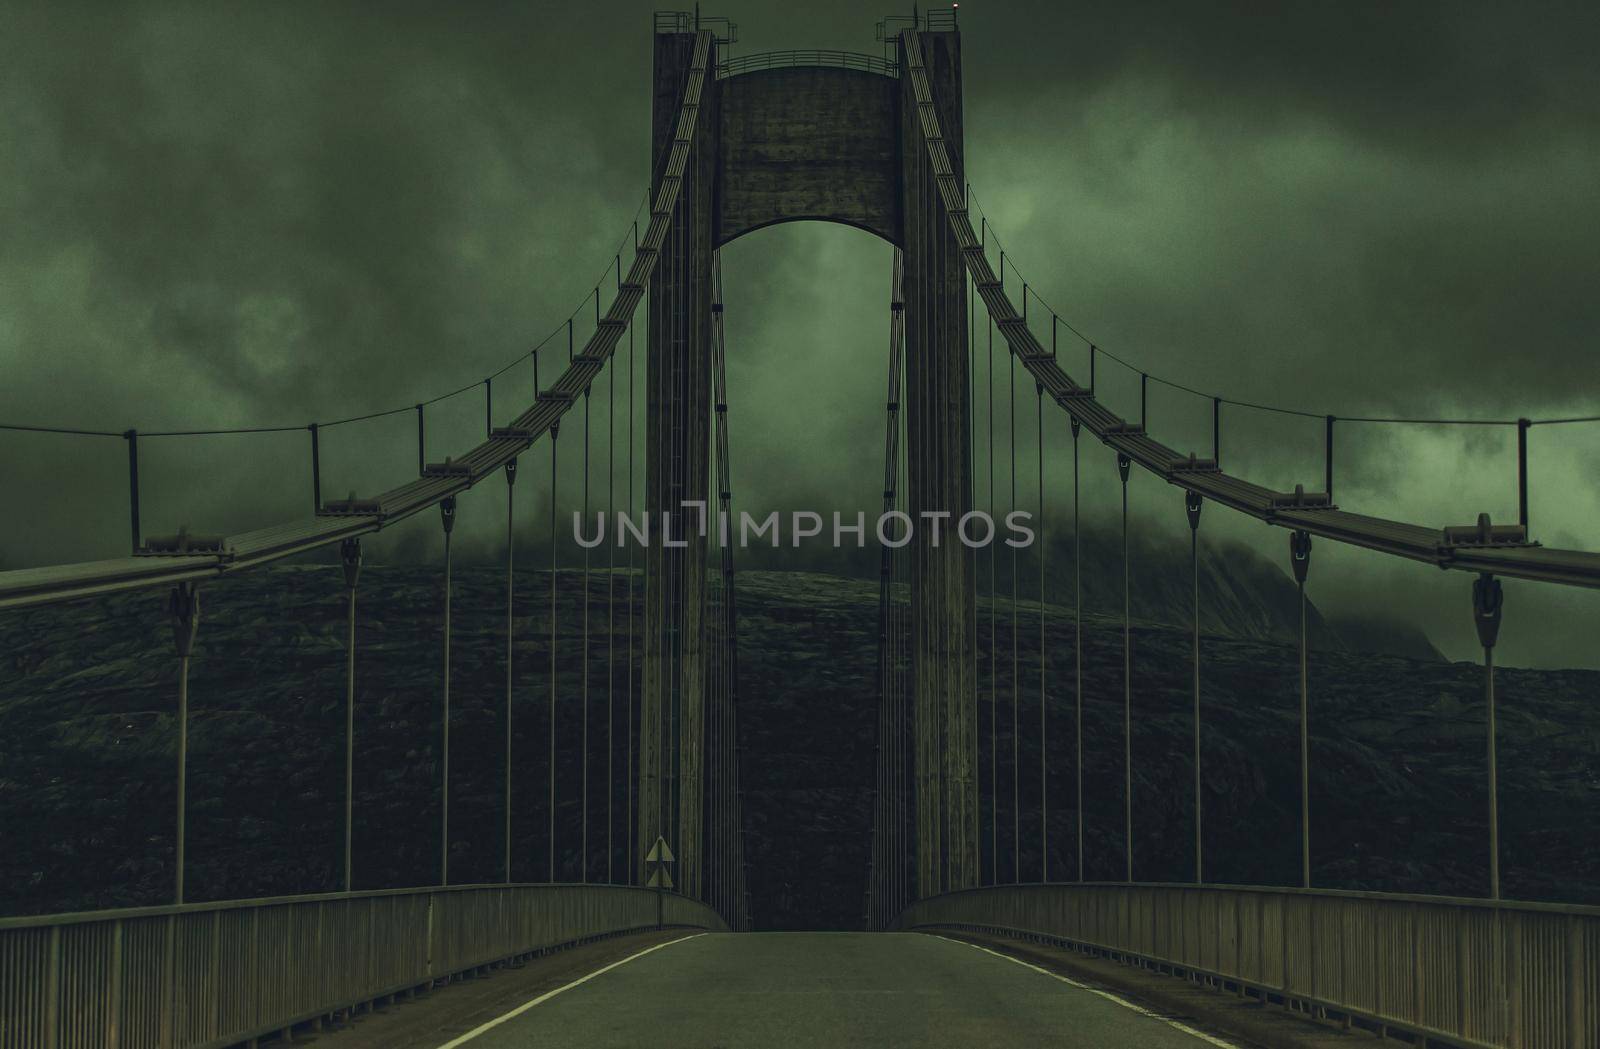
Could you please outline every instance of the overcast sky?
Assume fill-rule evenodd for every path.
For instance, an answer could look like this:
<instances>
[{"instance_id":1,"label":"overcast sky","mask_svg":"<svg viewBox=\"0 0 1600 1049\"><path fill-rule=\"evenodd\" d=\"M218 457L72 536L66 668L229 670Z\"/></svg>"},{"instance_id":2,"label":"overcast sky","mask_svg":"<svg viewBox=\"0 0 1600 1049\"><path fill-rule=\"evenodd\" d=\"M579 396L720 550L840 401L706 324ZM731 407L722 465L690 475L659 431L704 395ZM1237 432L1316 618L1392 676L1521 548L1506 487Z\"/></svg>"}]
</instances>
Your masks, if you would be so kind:
<instances>
[{"instance_id":1,"label":"overcast sky","mask_svg":"<svg viewBox=\"0 0 1600 1049\"><path fill-rule=\"evenodd\" d=\"M648 180L650 4L71 3L0 0L0 422L117 430L301 424L409 404L481 379L561 325L611 263ZM1599 414L1600 79L1594 6L1420 3L1266 5L977 3L962 6L967 174L981 205L1031 285L1074 326L1143 368L1204 390L1323 413L1532 418ZM873 507L880 481L890 247L858 229L804 223L759 231L724 249L735 492L745 509ZM1337 496L1345 508L1436 526L1515 518L1514 430L1346 425L1339 430ZM0 486L12 497L0 565L16 567L126 552L126 449L116 438L0 435ZM141 442L145 533L225 533L304 515L309 510L308 437L300 434ZM1468 577L1318 542L1310 581L1317 603L1335 612L1377 607L1411 616L1453 659L1473 658ZM1531 439L1533 532L1549 546L1600 547L1600 426L1535 428ZM1510 583L1501 659L1533 665L1600 665L1600 594ZM735 54L811 46L877 53L872 6L753 2L722 10L742 26ZM1222 439L1228 468L1275 486L1321 488L1321 422L1230 410ZM414 420L403 415L324 434L325 494L373 494L415 471ZM1181 450L1209 450L1209 404L1153 386L1151 430ZM481 388L429 409L429 459L467 449L483 432ZM504 535L499 483L462 499L464 546L488 556ZM1148 477L1134 479L1134 528L1184 531L1181 493ZM431 513L370 543L373 558L435 556L438 524ZM1084 444L1084 504L1100 515L1118 505L1112 454ZM1214 509L1203 529L1252 542L1283 563L1287 534ZM1061 414L1046 415L1048 502L1070 489L1070 441ZM1019 383L1020 502L1034 502L1032 386ZM517 505L530 530L543 513L544 448ZM501 422L533 385L525 363L496 383ZM1137 379L1101 372L1112 406L1137 415ZM604 456L606 381L595 391L596 456ZM1002 435L1009 378L1002 348L994 374ZM563 477L575 478L581 444L562 438ZM1008 443L1001 442L999 504L1009 500ZM987 349L980 323L978 398L987 397ZM1085 378L1076 346L1063 365Z\"/></svg>"}]
</instances>

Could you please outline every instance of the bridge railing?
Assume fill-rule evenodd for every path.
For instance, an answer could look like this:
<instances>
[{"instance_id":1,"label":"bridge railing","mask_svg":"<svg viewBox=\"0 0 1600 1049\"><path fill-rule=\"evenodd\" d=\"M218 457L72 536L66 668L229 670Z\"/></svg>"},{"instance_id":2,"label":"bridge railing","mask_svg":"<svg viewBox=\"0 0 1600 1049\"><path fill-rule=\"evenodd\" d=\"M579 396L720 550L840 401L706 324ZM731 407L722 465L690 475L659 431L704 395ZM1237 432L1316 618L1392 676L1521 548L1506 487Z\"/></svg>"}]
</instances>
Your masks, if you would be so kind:
<instances>
[{"instance_id":1,"label":"bridge railing","mask_svg":"<svg viewBox=\"0 0 1600 1049\"><path fill-rule=\"evenodd\" d=\"M1279 999L1286 1006L1328 1011L1378 1027L1465 1046L1563 1049L1600 1044L1600 907L1325 890L1107 883L997 886L945 894L915 902L900 917L899 928L952 928L1031 938L1222 981L1240 993Z\"/></svg>"},{"instance_id":2,"label":"bridge railing","mask_svg":"<svg viewBox=\"0 0 1600 1049\"><path fill-rule=\"evenodd\" d=\"M303 896L0 919L0 1049L74 1049L78 1047L196 1049L229 1046L492 964L625 932L656 927L658 898L652 890L620 886L503 884ZM725 926L710 907L669 893L661 897L663 925L720 930Z\"/></svg>"}]
</instances>

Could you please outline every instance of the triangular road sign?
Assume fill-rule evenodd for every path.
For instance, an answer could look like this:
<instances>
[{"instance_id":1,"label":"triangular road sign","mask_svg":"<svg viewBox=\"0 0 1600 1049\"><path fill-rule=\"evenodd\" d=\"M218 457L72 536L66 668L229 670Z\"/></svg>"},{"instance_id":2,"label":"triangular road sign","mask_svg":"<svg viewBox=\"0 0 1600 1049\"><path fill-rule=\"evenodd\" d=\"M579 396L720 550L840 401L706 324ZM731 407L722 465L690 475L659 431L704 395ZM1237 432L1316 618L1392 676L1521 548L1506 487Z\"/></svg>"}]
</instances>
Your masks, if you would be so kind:
<instances>
[{"instance_id":1,"label":"triangular road sign","mask_svg":"<svg viewBox=\"0 0 1600 1049\"><path fill-rule=\"evenodd\" d=\"M674 862L674 857L663 837L659 835L644 861L649 864L666 864Z\"/></svg>"},{"instance_id":2,"label":"triangular road sign","mask_svg":"<svg viewBox=\"0 0 1600 1049\"><path fill-rule=\"evenodd\" d=\"M667 889L673 888L673 882L670 873L663 867L658 867L652 874L647 884L647 887Z\"/></svg>"}]
</instances>

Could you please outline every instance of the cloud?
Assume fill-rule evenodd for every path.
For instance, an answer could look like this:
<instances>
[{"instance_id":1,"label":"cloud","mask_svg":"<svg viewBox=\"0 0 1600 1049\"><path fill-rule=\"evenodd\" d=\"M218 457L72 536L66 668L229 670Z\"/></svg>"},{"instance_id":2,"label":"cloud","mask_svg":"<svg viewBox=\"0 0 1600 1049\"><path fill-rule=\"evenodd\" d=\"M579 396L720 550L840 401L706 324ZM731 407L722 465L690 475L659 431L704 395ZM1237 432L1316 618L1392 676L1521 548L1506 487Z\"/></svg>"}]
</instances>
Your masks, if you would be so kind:
<instances>
[{"instance_id":1,"label":"cloud","mask_svg":"<svg viewBox=\"0 0 1600 1049\"><path fill-rule=\"evenodd\" d=\"M0 64L0 421L121 429L303 424L408 404L477 381L558 330L607 272L642 195L648 170L649 7L623 4L600 16L580 5L52 4L12 3ZM1036 293L1115 354L1189 386L1322 413L1529 416L1595 414L1590 347L1597 327L1600 203L1591 186L1600 143L1594 9L1570 3L1529 14L1490 4L1204 6L1154 3L1068 6L1029 3L962 7L967 171L981 204ZM859 230L801 225L762 231L726 249L733 482L741 508L872 509L880 495L889 248ZM1350 423L1337 430L1338 498L1353 509L1440 525L1515 512L1504 432L1383 430ZM309 497L308 438L295 434L140 442L146 532L237 530L305 514ZM0 481L29 507L4 554L9 566L117 555L126 548L125 448L119 439L0 435ZM1534 531L1549 544L1596 547L1595 427L1534 431ZM1472 655L1466 627L1446 626L1464 580L1355 555L1322 606L1358 608L1377 588L1459 659ZM1227 409L1223 445L1229 467L1284 487L1321 484L1321 423ZM325 494L400 484L415 471L415 420L406 414L323 433ZM878 50L858 6L754 4L728 12L743 24L739 52L807 46ZM1152 430L1177 448L1209 450L1208 404L1152 386ZM481 388L428 409L428 458L467 448L483 431ZM504 539L500 497L493 485L463 500L462 555L490 557ZM543 535L547 453L537 449L516 492L520 528ZM437 520L426 515L374 541L374 556L425 556L437 547ZM1085 449L1085 496L1102 516L1119 505L1114 470L1099 447ZM1131 494L1137 519L1181 530L1179 496L1145 480ZM1592 646L1557 630L1520 650L1529 662L1593 662ZM1064 419L1047 417L1047 489L1070 486ZM1588 596L1527 587L1528 614L1568 621ZM1101 385L1120 412L1137 414L1137 379L1102 359ZM563 509L580 496L581 441L559 441ZM495 383L499 413L533 386L526 361ZM1239 533L1281 557L1282 535L1240 521ZM1026 383L1018 406L1018 443L1035 447ZM1082 375L1082 348L1066 341L1063 360ZM565 359L558 333L541 375Z\"/></svg>"}]
</instances>

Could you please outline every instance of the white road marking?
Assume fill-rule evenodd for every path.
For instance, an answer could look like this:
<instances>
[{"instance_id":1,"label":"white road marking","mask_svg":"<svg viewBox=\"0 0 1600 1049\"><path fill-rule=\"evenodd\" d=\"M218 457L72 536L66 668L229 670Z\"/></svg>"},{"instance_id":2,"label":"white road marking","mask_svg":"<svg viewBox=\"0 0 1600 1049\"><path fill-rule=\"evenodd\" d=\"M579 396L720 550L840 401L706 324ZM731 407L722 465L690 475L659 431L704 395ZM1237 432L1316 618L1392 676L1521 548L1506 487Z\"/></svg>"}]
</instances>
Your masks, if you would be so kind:
<instances>
[{"instance_id":1,"label":"white road marking","mask_svg":"<svg viewBox=\"0 0 1600 1049\"><path fill-rule=\"evenodd\" d=\"M565 985L547 992L487 1022L472 1030L441 1045L437 1049L455 1049L482 1034L563 993L636 959L661 949L706 934L695 933L690 935L655 945L607 965Z\"/></svg>"},{"instance_id":2,"label":"white road marking","mask_svg":"<svg viewBox=\"0 0 1600 1049\"><path fill-rule=\"evenodd\" d=\"M928 933L934 937L967 946L1043 974L1071 986L1099 996L1142 1015L1162 1022L1221 1049L1241 1049L1236 1044L1208 1034L1181 1022L1152 1012L1135 1003L1101 989L1083 983L1020 959L980 945L934 933Z\"/></svg>"}]
</instances>

